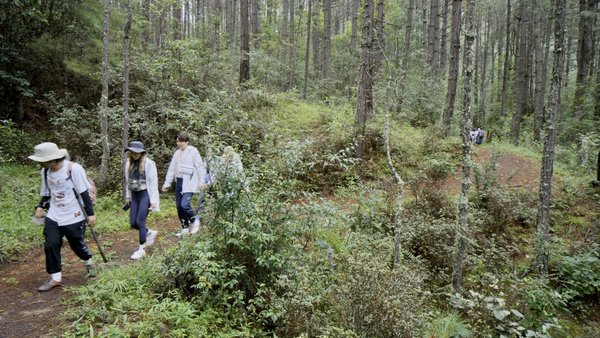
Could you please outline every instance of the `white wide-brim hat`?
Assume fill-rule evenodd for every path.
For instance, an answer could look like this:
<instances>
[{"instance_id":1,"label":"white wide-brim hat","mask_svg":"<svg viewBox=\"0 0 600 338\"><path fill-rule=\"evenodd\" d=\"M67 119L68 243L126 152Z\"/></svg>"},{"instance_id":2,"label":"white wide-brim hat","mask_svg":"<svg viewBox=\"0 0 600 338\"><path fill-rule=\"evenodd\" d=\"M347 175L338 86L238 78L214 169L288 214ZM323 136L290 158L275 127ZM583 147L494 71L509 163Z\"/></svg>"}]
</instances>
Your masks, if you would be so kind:
<instances>
[{"instance_id":1,"label":"white wide-brim hat","mask_svg":"<svg viewBox=\"0 0 600 338\"><path fill-rule=\"evenodd\" d=\"M39 144L34 147L34 154L28 157L30 159L34 161L41 162L46 162L65 157L69 154L66 149L59 149L55 143L47 142Z\"/></svg>"}]
</instances>

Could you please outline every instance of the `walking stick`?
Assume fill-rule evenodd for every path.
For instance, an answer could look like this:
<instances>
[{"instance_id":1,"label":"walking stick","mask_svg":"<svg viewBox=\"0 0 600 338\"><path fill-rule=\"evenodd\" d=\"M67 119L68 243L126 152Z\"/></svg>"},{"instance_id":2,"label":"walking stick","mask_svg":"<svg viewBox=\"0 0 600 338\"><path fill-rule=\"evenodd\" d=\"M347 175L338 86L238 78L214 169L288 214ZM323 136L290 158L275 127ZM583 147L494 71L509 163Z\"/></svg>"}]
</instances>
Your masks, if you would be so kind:
<instances>
[{"instance_id":1,"label":"walking stick","mask_svg":"<svg viewBox=\"0 0 600 338\"><path fill-rule=\"evenodd\" d=\"M94 231L92 226L89 227L89 228L93 238L95 242L102 257L104 263L107 263L108 261L98 240L95 231ZM85 217L87 223L87 215L82 201L81 200L81 196L73 186L73 190L75 194L76 198L84 216Z\"/></svg>"}]
</instances>

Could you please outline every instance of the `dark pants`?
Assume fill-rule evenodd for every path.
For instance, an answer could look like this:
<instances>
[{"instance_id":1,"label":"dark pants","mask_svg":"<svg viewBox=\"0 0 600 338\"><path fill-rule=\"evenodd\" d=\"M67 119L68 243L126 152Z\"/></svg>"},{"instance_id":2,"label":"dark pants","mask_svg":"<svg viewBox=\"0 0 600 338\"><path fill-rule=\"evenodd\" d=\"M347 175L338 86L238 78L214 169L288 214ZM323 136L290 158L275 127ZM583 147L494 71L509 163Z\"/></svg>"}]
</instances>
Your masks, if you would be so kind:
<instances>
[{"instance_id":1,"label":"dark pants","mask_svg":"<svg viewBox=\"0 0 600 338\"><path fill-rule=\"evenodd\" d=\"M176 182L175 197L175 201L179 219L180 219L183 228L189 227L189 223L193 222L196 216L195 212L191 206L191 202L193 193L182 193L183 179L181 178L177 178Z\"/></svg>"},{"instance_id":2,"label":"dark pants","mask_svg":"<svg viewBox=\"0 0 600 338\"><path fill-rule=\"evenodd\" d=\"M150 203L149 195L147 190L137 191L138 192L131 191L130 208L130 213L129 218L131 227L139 231L139 244L145 244L146 240L148 229L145 224L149 213Z\"/></svg>"},{"instance_id":3,"label":"dark pants","mask_svg":"<svg viewBox=\"0 0 600 338\"><path fill-rule=\"evenodd\" d=\"M64 226L60 226L53 220L47 217L46 216L44 230L43 232L45 240L44 248L46 260L46 270L48 274L51 274L61 272L62 268L61 257L61 249L63 242L63 236L66 237L71 248L80 259L87 260L91 258L92 254L84 241L85 225L85 221Z\"/></svg>"}]
</instances>

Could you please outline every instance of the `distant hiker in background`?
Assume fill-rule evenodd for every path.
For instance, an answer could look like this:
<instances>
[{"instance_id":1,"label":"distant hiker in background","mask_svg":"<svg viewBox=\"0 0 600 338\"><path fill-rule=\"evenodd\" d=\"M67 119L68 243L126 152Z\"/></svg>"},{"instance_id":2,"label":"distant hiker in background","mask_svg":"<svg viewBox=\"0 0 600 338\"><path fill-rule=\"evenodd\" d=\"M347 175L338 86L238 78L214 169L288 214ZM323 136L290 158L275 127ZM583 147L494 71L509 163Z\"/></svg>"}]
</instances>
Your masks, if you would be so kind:
<instances>
[{"instance_id":1,"label":"distant hiker in background","mask_svg":"<svg viewBox=\"0 0 600 338\"><path fill-rule=\"evenodd\" d=\"M475 143L476 141L477 135L477 131L473 128L472 128L469 134L469 136L471 143Z\"/></svg>"},{"instance_id":2,"label":"distant hiker in background","mask_svg":"<svg viewBox=\"0 0 600 338\"><path fill-rule=\"evenodd\" d=\"M189 137L181 132L176 139L178 149L171 160L162 190L163 192L167 192L174 180L175 182L175 201L182 229L177 235L179 237L189 234L195 234L200 228L200 217L191 206L191 201L194 193L198 193L205 185L204 179L206 174L206 168L197 149L189 144Z\"/></svg>"},{"instance_id":3,"label":"distant hiker in background","mask_svg":"<svg viewBox=\"0 0 600 338\"><path fill-rule=\"evenodd\" d=\"M224 191L226 191L229 197L233 196L243 188L247 188L247 183L244 175L242 162L239 156L231 146L224 147L224 149L222 154L215 163L214 168L211 168L211 177L212 183L222 187L225 186Z\"/></svg>"},{"instance_id":4,"label":"distant hiker in background","mask_svg":"<svg viewBox=\"0 0 600 338\"><path fill-rule=\"evenodd\" d=\"M35 210L35 216L41 219L44 218L44 250L46 261L46 271L50 275L50 279L41 285L37 290L43 292L61 285L62 277L61 249L63 242L63 237L67 238L70 246L77 256L85 262L88 273L92 273L94 268L91 252L84 241L84 237L86 222L91 228L97 223L93 208L93 204L88 191L92 187L87 179L86 172L81 165L68 161L68 153L66 149L59 149L56 144L47 142L36 145L34 149L34 154L27 158L40 163L41 167L41 183L40 194L42 198ZM83 211L76 192L80 195L83 203Z\"/></svg>"},{"instance_id":5,"label":"distant hiker in background","mask_svg":"<svg viewBox=\"0 0 600 338\"><path fill-rule=\"evenodd\" d=\"M481 145L483 142L483 141L485 134L484 130L480 128L479 127L476 131L477 135L476 136L476 143L477 145Z\"/></svg>"},{"instance_id":6,"label":"distant hiker in background","mask_svg":"<svg viewBox=\"0 0 600 338\"><path fill-rule=\"evenodd\" d=\"M129 208L129 219L131 227L139 231L139 248L132 254L131 259L136 260L142 258L145 254L145 248L153 244L159 232L146 228L146 222L149 212L159 210L159 196L157 170L155 163L147 155L142 142L138 141L132 141L126 149L128 156L124 172L126 191L126 204L125 209Z\"/></svg>"}]
</instances>

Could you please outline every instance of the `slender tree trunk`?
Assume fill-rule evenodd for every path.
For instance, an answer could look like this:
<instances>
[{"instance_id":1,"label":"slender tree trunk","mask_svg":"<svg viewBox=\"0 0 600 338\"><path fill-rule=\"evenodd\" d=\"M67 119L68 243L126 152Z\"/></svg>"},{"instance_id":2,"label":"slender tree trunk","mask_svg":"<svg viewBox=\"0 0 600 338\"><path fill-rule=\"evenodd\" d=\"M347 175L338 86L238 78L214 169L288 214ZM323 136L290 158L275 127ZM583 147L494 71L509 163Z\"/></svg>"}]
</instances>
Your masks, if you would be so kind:
<instances>
[{"instance_id":1,"label":"slender tree trunk","mask_svg":"<svg viewBox=\"0 0 600 338\"><path fill-rule=\"evenodd\" d=\"M252 0L252 17L251 15L252 20L251 24L252 30L252 38L254 49L258 50L260 48L262 39L261 31L260 10L260 0Z\"/></svg>"},{"instance_id":2,"label":"slender tree trunk","mask_svg":"<svg viewBox=\"0 0 600 338\"><path fill-rule=\"evenodd\" d=\"M488 7L487 15L487 19L485 25L485 40L483 50L482 70L481 71L479 86L479 100L478 111L475 117L474 122L474 126L484 128L486 117L485 111L486 99L487 90L489 82L488 68L488 57L490 54L489 50L490 42L490 33L492 20L491 19L491 13Z\"/></svg>"},{"instance_id":3,"label":"slender tree trunk","mask_svg":"<svg viewBox=\"0 0 600 338\"><path fill-rule=\"evenodd\" d=\"M289 4L289 0L283 0L282 4L283 6L281 28L281 55L280 78L280 84L283 89L287 89L287 83L286 79L287 75L287 54L288 48L287 44L288 40L288 26Z\"/></svg>"},{"instance_id":4,"label":"slender tree trunk","mask_svg":"<svg viewBox=\"0 0 600 338\"><path fill-rule=\"evenodd\" d=\"M240 11L241 45L241 55L240 70L239 81L240 85L244 85L250 78L250 55L249 32L249 0L240 0Z\"/></svg>"},{"instance_id":5,"label":"slender tree trunk","mask_svg":"<svg viewBox=\"0 0 600 338\"><path fill-rule=\"evenodd\" d=\"M151 37L150 39L151 31L151 25L152 23L150 15L150 0L143 0L142 3L142 14L145 20L142 32L142 36L143 50L147 51L148 47L151 43Z\"/></svg>"},{"instance_id":6,"label":"slender tree trunk","mask_svg":"<svg viewBox=\"0 0 600 338\"><path fill-rule=\"evenodd\" d=\"M463 110L461 128L462 146L463 154L462 177L461 192L458 207L459 212L458 217L458 226L456 234L456 240L455 259L453 275L453 289L454 293L461 294L461 288L463 275L464 261L466 257L468 225L469 201L468 195L469 193L471 182L470 172L471 168L471 143L470 139L471 121L471 112L473 81L473 44L475 37L474 21L475 19L475 0L469 0L468 3L466 16L465 49L463 65Z\"/></svg>"},{"instance_id":7,"label":"slender tree trunk","mask_svg":"<svg viewBox=\"0 0 600 338\"><path fill-rule=\"evenodd\" d=\"M448 87L446 99L446 106L443 118L443 136L448 138L450 131L456 94L458 78L460 43L461 13L462 0L452 0L452 7L451 48L448 83Z\"/></svg>"},{"instance_id":8,"label":"slender tree trunk","mask_svg":"<svg viewBox=\"0 0 600 338\"><path fill-rule=\"evenodd\" d=\"M360 0L352 0L351 11L351 40L350 47L352 51L356 50L357 42L358 20L358 11Z\"/></svg>"},{"instance_id":9,"label":"slender tree trunk","mask_svg":"<svg viewBox=\"0 0 600 338\"><path fill-rule=\"evenodd\" d=\"M543 38L540 40L541 44L537 50L536 61L536 80L534 104L534 111L535 115L534 124L534 141L541 141L541 132L545 119L545 112L546 108L545 106L546 88L547 68L549 56L549 52L550 38L551 34L547 31L551 29L551 24L544 24L542 21L542 16L538 15L539 22L538 26L542 31Z\"/></svg>"},{"instance_id":10,"label":"slender tree trunk","mask_svg":"<svg viewBox=\"0 0 600 338\"><path fill-rule=\"evenodd\" d=\"M507 96L509 76L510 54L510 40L511 18L511 0L507 0L506 24L505 49L504 61L503 70L501 95L501 104L500 111L502 116L505 117L508 115L507 106L507 102L508 98Z\"/></svg>"},{"instance_id":11,"label":"slender tree trunk","mask_svg":"<svg viewBox=\"0 0 600 338\"><path fill-rule=\"evenodd\" d=\"M319 11L320 13L319 6L319 0L314 0L313 5L313 62L314 70L315 74L321 75L321 61L320 53L319 30Z\"/></svg>"},{"instance_id":12,"label":"slender tree trunk","mask_svg":"<svg viewBox=\"0 0 600 338\"><path fill-rule=\"evenodd\" d=\"M331 75L330 55L331 51L331 45L332 29L331 31L332 17L331 0L323 0L324 26L323 38L322 65L322 70L324 79L329 79Z\"/></svg>"},{"instance_id":13,"label":"slender tree trunk","mask_svg":"<svg viewBox=\"0 0 600 338\"><path fill-rule=\"evenodd\" d=\"M308 0L308 10L307 23L306 44L305 57L304 74L303 97L306 101L307 95L308 71L310 55L310 48L311 26L312 13L313 7L312 9L312 4L314 0Z\"/></svg>"},{"instance_id":14,"label":"slender tree trunk","mask_svg":"<svg viewBox=\"0 0 600 338\"><path fill-rule=\"evenodd\" d=\"M356 153L356 157L364 160L365 150L366 122L372 112L373 106L373 94L372 92L373 86L373 21L374 8L373 0L365 0L364 5L363 24L362 28L361 59L361 76L358 91L356 121L355 125Z\"/></svg>"},{"instance_id":15,"label":"slender tree trunk","mask_svg":"<svg viewBox=\"0 0 600 338\"><path fill-rule=\"evenodd\" d=\"M539 204L537 220L536 254L535 263L535 271L541 275L546 277L548 270L548 258L549 250L548 245L549 225L550 217L549 217L551 198L551 182L553 174L554 151L556 140L558 116L560 107L561 98L560 98L565 55L564 44L564 37L566 26L566 19L565 0L555 0L554 58L552 77L550 100L550 115L544 148L540 181L539 198Z\"/></svg>"},{"instance_id":16,"label":"slender tree trunk","mask_svg":"<svg viewBox=\"0 0 600 338\"><path fill-rule=\"evenodd\" d=\"M447 45L448 18L448 12L450 0L444 0L444 7L442 15L442 26L440 36L439 64L438 73L442 75L445 74L448 60Z\"/></svg>"},{"instance_id":17,"label":"slender tree trunk","mask_svg":"<svg viewBox=\"0 0 600 338\"><path fill-rule=\"evenodd\" d=\"M528 38L529 16L527 8L528 4L522 1L520 5L519 15L518 19L519 23L518 25L520 33L517 55L517 60L515 82L515 111L512 118L510 137L512 142L515 145L519 143L521 125L526 108L528 95L528 70L527 66L529 57Z\"/></svg>"},{"instance_id":18,"label":"slender tree trunk","mask_svg":"<svg viewBox=\"0 0 600 338\"><path fill-rule=\"evenodd\" d=\"M384 48L385 44L384 35L384 13L385 7L384 0L379 0L377 7L377 18L375 22L376 38L376 42L374 45L374 51L376 51L374 57L374 66L373 73L378 74L380 70L383 59Z\"/></svg>"},{"instance_id":19,"label":"slender tree trunk","mask_svg":"<svg viewBox=\"0 0 600 338\"><path fill-rule=\"evenodd\" d=\"M182 12L181 7L181 3L180 1L176 1L173 6L173 36L175 40L181 40L182 36L182 29L181 18Z\"/></svg>"},{"instance_id":20,"label":"slender tree trunk","mask_svg":"<svg viewBox=\"0 0 600 338\"><path fill-rule=\"evenodd\" d=\"M415 2L415 0L409 0L407 11L407 22L405 30L404 41L404 45L402 57L402 64L400 73L400 77L398 83L398 101L396 109L396 113L400 113L402 108L404 96L404 90L406 83L406 75L408 70L409 64L409 58L411 37L413 26L413 17Z\"/></svg>"},{"instance_id":21,"label":"slender tree trunk","mask_svg":"<svg viewBox=\"0 0 600 338\"><path fill-rule=\"evenodd\" d=\"M295 18L295 0L290 0L289 17L290 28L289 37L289 63L288 88L294 88L296 80L295 76L296 74L296 45Z\"/></svg>"},{"instance_id":22,"label":"slender tree trunk","mask_svg":"<svg viewBox=\"0 0 600 338\"><path fill-rule=\"evenodd\" d=\"M427 55L426 60L429 65L433 68L434 63L437 58L437 47L438 23L438 0L431 0L430 5L429 20L427 34Z\"/></svg>"},{"instance_id":23,"label":"slender tree trunk","mask_svg":"<svg viewBox=\"0 0 600 338\"><path fill-rule=\"evenodd\" d=\"M594 13L597 0L579 0L579 34L577 42L577 62L576 85L574 99L574 116L579 119L584 118L586 114L584 107L584 98L585 86L592 69L594 53L594 31L595 17Z\"/></svg>"},{"instance_id":24,"label":"slender tree trunk","mask_svg":"<svg viewBox=\"0 0 600 338\"><path fill-rule=\"evenodd\" d=\"M122 123L123 121L122 130L122 148L124 149L128 146L129 128L129 84L130 62L129 58L130 40L129 36L131 28L132 18L131 0L127 0L127 7L126 11L127 15L126 22L124 27L123 48L123 110ZM126 194L125 178L122 176L122 197L125 198ZM127 157L126 153L123 151L122 158L122 167L125 168Z\"/></svg>"},{"instance_id":25,"label":"slender tree trunk","mask_svg":"<svg viewBox=\"0 0 600 338\"><path fill-rule=\"evenodd\" d=\"M100 184L102 188L106 188L108 183L108 175L110 155L108 128L108 107L109 63L109 41L110 25L111 7L110 0L104 0L103 33L102 66L102 89L100 106L101 137L102 151L100 173L101 180Z\"/></svg>"}]
</instances>

